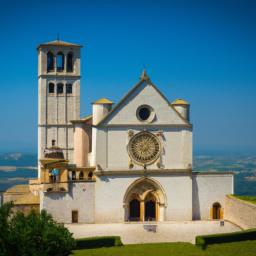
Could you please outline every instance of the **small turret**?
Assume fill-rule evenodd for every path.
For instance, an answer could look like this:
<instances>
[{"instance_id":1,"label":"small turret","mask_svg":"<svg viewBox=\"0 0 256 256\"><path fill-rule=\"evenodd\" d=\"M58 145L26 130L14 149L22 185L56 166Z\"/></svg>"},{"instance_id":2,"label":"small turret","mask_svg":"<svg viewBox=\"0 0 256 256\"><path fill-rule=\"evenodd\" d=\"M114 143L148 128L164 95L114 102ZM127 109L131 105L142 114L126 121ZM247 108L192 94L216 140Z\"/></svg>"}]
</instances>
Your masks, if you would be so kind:
<instances>
[{"instance_id":1,"label":"small turret","mask_svg":"<svg viewBox=\"0 0 256 256\"><path fill-rule=\"evenodd\" d=\"M182 99L176 99L176 100L171 103L171 104L175 109L185 120L189 121L190 119L190 104L186 101Z\"/></svg>"},{"instance_id":2,"label":"small turret","mask_svg":"<svg viewBox=\"0 0 256 256\"><path fill-rule=\"evenodd\" d=\"M108 114L112 107L113 103L113 102L106 98L102 98L92 103L92 109L93 107L92 113L93 111L93 125L96 125Z\"/></svg>"}]
</instances>

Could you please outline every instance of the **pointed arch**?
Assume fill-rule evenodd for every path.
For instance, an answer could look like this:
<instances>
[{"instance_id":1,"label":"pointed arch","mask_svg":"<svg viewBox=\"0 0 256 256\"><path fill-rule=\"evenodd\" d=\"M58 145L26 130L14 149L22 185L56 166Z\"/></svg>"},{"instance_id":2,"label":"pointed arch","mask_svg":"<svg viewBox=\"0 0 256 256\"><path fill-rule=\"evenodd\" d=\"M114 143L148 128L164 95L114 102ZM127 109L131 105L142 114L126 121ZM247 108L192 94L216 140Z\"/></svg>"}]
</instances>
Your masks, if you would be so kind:
<instances>
[{"instance_id":1,"label":"pointed arch","mask_svg":"<svg viewBox=\"0 0 256 256\"><path fill-rule=\"evenodd\" d=\"M126 190L125 194L123 198L123 203L126 204L132 195L132 194L136 194L140 196L141 200L145 199L148 193L153 193L159 203L165 206L167 206L166 194L162 186L159 182L154 179L150 178L144 178L144 177L136 180L131 184L129 186Z\"/></svg>"},{"instance_id":2,"label":"pointed arch","mask_svg":"<svg viewBox=\"0 0 256 256\"><path fill-rule=\"evenodd\" d=\"M125 221L164 221L164 212L167 205L166 195L163 188L159 182L151 178L140 178L136 180L131 184L128 187L123 198L124 208L124 215ZM140 207L138 211L138 201L140 205ZM137 214L136 216L134 215L135 211ZM138 218L138 212L140 215Z\"/></svg>"}]
</instances>

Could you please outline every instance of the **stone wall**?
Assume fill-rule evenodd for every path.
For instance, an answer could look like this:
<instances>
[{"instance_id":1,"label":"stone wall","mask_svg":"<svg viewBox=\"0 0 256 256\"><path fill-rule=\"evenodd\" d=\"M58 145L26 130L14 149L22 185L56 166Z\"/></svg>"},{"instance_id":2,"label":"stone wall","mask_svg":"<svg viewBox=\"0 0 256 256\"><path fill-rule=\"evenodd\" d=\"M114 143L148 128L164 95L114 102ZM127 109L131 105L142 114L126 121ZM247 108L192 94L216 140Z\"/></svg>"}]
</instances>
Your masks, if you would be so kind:
<instances>
[{"instance_id":1,"label":"stone wall","mask_svg":"<svg viewBox=\"0 0 256 256\"><path fill-rule=\"evenodd\" d=\"M235 198L232 196L226 196L225 201L225 219L226 219L236 224L245 229L250 228L255 228L256 226L256 204L254 204Z\"/></svg>"},{"instance_id":2,"label":"stone wall","mask_svg":"<svg viewBox=\"0 0 256 256\"><path fill-rule=\"evenodd\" d=\"M215 172L217 173L209 172L193 172L192 178L193 188L192 192L193 200L193 220L204 220L212 218L211 214L211 210L214 203L219 203L222 207L224 218L226 218L225 207L225 197L229 194L233 194L233 173Z\"/></svg>"},{"instance_id":3,"label":"stone wall","mask_svg":"<svg viewBox=\"0 0 256 256\"><path fill-rule=\"evenodd\" d=\"M50 213L56 221L64 223L72 223L72 211L78 211L78 223L94 223L94 204L95 194L94 190L95 184L94 182L74 182L69 184L69 189L68 193L59 192L40 192L40 206L41 210L46 209L48 213Z\"/></svg>"},{"instance_id":4,"label":"stone wall","mask_svg":"<svg viewBox=\"0 0 256 256\"><path fill-rule=\"evenodd\" d=\"M115 175L105 176L98 177L95 186L95 223L119 223L125 221L125 216L124 199L127 189L134 184L134 182L142 178L140 175L125 175L121 176ZM171 174L148 175L147 178L152 180L160 186L162 191L166 198L165 206L160 219L164 221L175 221L192 220L192 197L191 193L192 189L192 181L189 173L175 173Z\"/></svg>"}]
</instances>

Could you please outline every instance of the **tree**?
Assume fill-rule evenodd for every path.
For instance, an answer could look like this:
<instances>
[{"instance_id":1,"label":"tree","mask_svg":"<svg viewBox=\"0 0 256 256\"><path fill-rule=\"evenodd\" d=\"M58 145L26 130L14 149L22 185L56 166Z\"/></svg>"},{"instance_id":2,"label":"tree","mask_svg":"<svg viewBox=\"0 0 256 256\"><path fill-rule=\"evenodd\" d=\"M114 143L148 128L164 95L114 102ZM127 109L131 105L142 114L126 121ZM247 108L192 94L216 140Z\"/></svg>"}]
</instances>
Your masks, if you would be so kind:
<instances>
[{"instance_id":1,"label":"tree","mask_svg":"<svg viewBox=\"0 0 256 256\"><path fill-rule=\"evenodd\" d=\"M8 248L12 247L11 246L10 241L9 235L10 236L9 224L9 220L11 212L11 209L13 206L12 202L10 202L5 204L1 207L0 208L0 256L3 256L8 255Z\"/></svg>"},{"instance_id":2,"label":"tree","mask_svg":"<svg viewBox=\"0 0 256 256\"><path fill-rule=\"evenodd\" d=\"M21 212L16 213L16 214L10 217L12 204L4 204L0 209L0 228L1 232L0 237L0 256L10 256L14 255L27 256L46 256L50 255L59 256L65 256L70 254L75 245L75 241L72 235L64 225L56 223L51 216L44 210L39 214L32 210L27 217ZM3 229L5 233L2 232Z\"/></svg>"}]
</instances>

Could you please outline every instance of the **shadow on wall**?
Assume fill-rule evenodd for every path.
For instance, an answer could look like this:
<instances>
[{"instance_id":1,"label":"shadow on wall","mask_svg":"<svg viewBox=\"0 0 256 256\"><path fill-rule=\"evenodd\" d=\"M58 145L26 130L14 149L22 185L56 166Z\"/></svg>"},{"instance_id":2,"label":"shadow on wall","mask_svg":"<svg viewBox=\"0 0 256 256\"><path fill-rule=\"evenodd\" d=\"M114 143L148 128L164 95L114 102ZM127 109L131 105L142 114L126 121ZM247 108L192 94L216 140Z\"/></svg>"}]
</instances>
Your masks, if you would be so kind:
<instances>
[{"instance_id":1,"label":"shadow on wall","mask_svg":"<svg viewBox=\"0 0 256 256\"><path fill-rule=\"evenodd\" d=\"M195 220L199 220L201 219L200 208L199 194L197 181L196 178L197 177L192 177L192 219Z\"/></svg>"}]
</instances>

